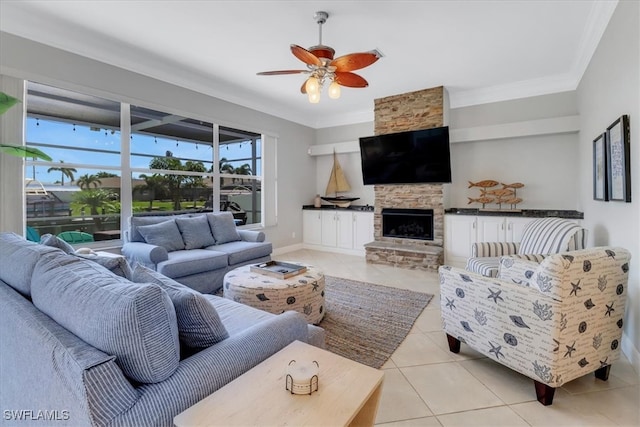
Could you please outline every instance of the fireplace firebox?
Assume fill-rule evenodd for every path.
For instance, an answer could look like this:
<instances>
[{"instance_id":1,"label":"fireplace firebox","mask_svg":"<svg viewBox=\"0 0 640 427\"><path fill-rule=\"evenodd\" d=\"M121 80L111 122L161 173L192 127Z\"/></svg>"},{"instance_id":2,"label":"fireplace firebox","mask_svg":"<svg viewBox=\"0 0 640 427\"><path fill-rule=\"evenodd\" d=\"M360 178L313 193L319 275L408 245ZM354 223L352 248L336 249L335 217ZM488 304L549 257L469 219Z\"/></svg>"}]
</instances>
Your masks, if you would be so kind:
<instances>
[{"instance_id":1,"label":"fireplace firebox","mask_svg":"<svg viewBox=\"0 0 640 427\"><path fill-rule=\"evenodd\" d=\"M433 219L434 211L431 209L404 209L386 208L381 211L382 219L382 236L387 237L423 240L434 240L434 226Z\"/></svg>"}]
</instances>

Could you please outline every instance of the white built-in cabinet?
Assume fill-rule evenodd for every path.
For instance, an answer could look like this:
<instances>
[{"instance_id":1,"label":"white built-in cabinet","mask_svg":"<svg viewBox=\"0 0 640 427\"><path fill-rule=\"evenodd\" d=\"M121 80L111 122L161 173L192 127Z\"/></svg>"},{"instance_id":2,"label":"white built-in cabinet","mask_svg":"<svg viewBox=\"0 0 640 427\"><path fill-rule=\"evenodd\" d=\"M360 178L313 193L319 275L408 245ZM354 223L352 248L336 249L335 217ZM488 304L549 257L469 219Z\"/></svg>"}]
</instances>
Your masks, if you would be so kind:
<instances>
[{"instance_id":1,"label":"white built-in cabinet","mask_svg":"<svg viewBox=\"0 0 640 427\"><path fill-rule=\"evenodd\" d=\"M303 210L303 243L305 247L315 249L363 255L365 253L364 244L373 241L373 212L326 209L324 210Z\"/></svg>"},{"instance_id":2,"label":"white built-in cabinet","mask_svg":"<svg viewBox=\"0 0 640 427\"><path fill-rule=\"evenodd\" d=\"M537 218L529 217L476 216L462 215L445 215L445 239L444 243L445 255L445 263L450 265L464 267L467 260L471 255L471 247L473 243L480 242L520 242L525 225Z\"/></svg>"}]
</instances>

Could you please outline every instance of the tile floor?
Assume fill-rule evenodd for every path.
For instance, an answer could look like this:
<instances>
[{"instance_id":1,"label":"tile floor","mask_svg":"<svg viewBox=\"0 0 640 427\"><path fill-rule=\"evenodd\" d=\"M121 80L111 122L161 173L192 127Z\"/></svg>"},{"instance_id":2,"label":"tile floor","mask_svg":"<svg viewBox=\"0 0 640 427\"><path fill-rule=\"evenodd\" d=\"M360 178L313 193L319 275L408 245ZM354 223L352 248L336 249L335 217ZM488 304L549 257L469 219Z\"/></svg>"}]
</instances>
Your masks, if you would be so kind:
<instances>
[{"instance_id":1,"label":"tile floor","mask_svg":"<svg viewBox=\"0 0 640 427\"><path fill-rule=\"evenodd\" d=\"M436 295L417 320L411 332L385 365L385 380L376 425L387 427L400 426L640 426L640 376L624 356L613 365L608 382L603 382L590 375L572 381L556 391L553 406L545 407L536 401L533 381L486 358L463 344L459 354L450 353L440 325L439 286L436 273L400 269L386 266L367 264L362 257L307 250L300 250L273 257L277 259L309 263L322 268L325 274L431 293Z\"/></svg>"}]
</instances>

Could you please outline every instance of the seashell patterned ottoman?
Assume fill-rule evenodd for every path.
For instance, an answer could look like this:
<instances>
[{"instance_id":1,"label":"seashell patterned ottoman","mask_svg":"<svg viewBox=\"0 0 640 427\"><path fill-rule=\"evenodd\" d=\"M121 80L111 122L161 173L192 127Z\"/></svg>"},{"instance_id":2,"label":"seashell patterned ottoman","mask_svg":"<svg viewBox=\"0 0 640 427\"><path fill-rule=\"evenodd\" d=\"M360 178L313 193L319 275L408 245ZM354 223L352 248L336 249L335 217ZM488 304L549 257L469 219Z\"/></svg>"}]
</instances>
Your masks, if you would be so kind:
<instances>
[{"instance_id":1,"label":"seashell patterned ottoman","mask_svg":"<svg viewBox=\"0 0 640 427\"><path fill-rule=\"evenodd\" d=\"M223 297L243 304L275 314L279 314L289 310L294 310L304 315L308 323L317 324L324 318L325 292L325 279L323 273L318 269L309 265L305 265L308 271L285 279L281 279L251 271L249 264L235 269L227 273L224 278Z\"/></svg>"}]
</instances>

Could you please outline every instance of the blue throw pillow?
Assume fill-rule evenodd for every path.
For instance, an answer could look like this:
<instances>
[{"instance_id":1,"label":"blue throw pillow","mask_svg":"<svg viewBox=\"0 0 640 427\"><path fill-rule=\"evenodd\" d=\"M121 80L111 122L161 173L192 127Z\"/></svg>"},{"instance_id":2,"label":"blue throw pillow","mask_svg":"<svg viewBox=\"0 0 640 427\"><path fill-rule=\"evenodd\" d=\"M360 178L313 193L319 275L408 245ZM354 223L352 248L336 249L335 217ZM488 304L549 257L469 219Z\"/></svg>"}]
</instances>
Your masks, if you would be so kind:
<instances>
[{"instance_id":1,"label":"blue throw pillow","mask_svg":"<svg viewBox=\"0 0 640 427\"><path fill-rule=\"evenodd\" d=\"M150 283L157 284L166 291L173 303L176 313L180 339L185 346L195 348L206 348L229 337L229 335L213 305L200 293L181 284L157 272L140 265L136 264L133 270L133 281L139 283Z\"/></svg>"},{"instance_id":2,"label":"blue throw pillow","mask_svg":"<svg viewBox=\"0 0 640 427\"><path fill-rule=\"evenodd\" d=\"M196 249L205 247L215 245L215 241L210 229L207 217L203 215L184 218L176 218L175 220L185 244L185 249Z\"/></svg>"},{"instance_id":3,"label":"blue throw pillow","mask_svg":"<svg viewBox=\"0 0 640 427\"><path fill-rule=\"evenodd\" d=\"M137 227L138 232L140 233L145 240L145 242L150 244L164 247L168 252L186 249L185 245L174 218L163 222Z\"/></svg>"},{"instance_id":4,"label":"blue throw pillow","mask_svg":"<svg viewBox=\"0 0 640 427\"><path fill-rule=\"evenodd\" d=\"M103 256L96 254L80 254L76 252L75 255L81 258L89 260L102 266L116 275L131 280L132 276L132 271L124 256L117 256L113 257L109 256Z\"/></svg>"},{"instance_id":5,"label":"blue throw pillow","mask_svg":"<svg viewBox=\"0 0 640 427\"><path fill-rule=\"evenodd\" d=\"M241 239L236 227L233 215L231 212L218 212L216 213L208 213L207 216L216 244L221 244L236 241L240 241Z\"/></svg>"},{"instance_id":6,"label":"blue throw pillow","mask_svg":"<svg viewBox=\"0 0 640 427\"><path fill-rule=\"evenodd\" d=\"M40 243L49 246L57 248L63 251L68 254L74 254L75 250L70 244L63 240L58 237L51 234L45 234L41 236Z\"/></svg>"}]
</instances>

